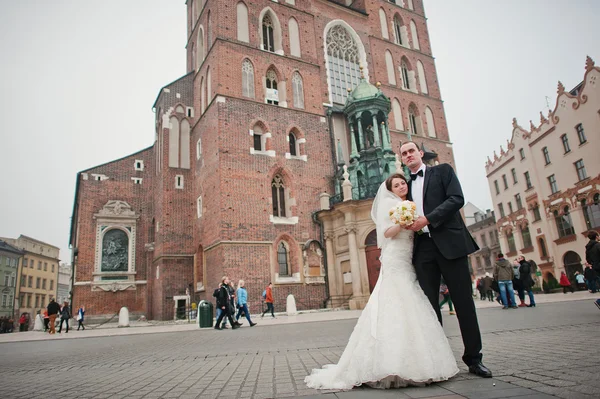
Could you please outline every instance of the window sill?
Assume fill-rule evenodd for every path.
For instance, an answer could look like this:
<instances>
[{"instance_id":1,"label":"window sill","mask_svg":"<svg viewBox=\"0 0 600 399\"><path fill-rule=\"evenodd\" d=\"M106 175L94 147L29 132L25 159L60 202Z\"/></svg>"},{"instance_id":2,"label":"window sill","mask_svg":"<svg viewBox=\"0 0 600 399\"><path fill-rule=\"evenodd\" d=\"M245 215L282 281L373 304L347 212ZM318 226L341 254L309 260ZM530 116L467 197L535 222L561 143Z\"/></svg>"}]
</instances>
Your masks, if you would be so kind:
<instances>
[{"instance_id":1,"label":"window sill","mask_svg":"<svg viewBox=\"0 0 600 399\"><path fill-rule=\"evenodd\" d=\"M553 241L558 245L560 245L566 243L572 242L577 240L577 235L575 234L572 234L565 236Z\"/></svg>"},{"instance_id":2,"label":"window sill","mask_svg":"<svg viewBox=\"0 0 600 399\"><path fill-rule=\"evenodd\" d=\"M517 255L517 251L513 251L509 252L505 254L505 258L509 258L514 256Z\"/></svg>"},{"instance_id":3,"label":"window sill","mask_svg":"<svg viewBox=\"0 0 600 399\"><path fill-rule=\"evenodd\" d=\"M274 283L279 285L290 284L297 284L302 283L300 273L293 273L292 276L280 276L277 272L275 275Z\"/></svg>"},{"instance_id":4,"label":"window sill","mask_svg":"<svg viewBox=\"0 0 600 399\"><path fill-rule=\"evenodd\" d=\"M538 220L534 220L533 219L532 224L537 223L541 221L541 219L536 219Z\"/></svg>"},{"instance_id":5,"label":"window sill","mask_svg":"<svg viewBox=\"0 0 600 399\"><path fill-rule=\"evenodd\" d=\"M579 147L580 147L587 144L589 142L587 140L583 142L580 142Z\"/></svg>"},{"instance_id":6,"label":"window sill","mask_svg":"<svg viewBox=\"0 0 600 399\"><path fill-rule=\"evenodd\" d=\"M289 225L293 225L298 224L298 217L276 217L272 215L269 215L269 221L274 224Z\"/></svg>"},{"instance_id":7,"label":"window sill","mask_svg":"<svg viewBox=\"0 0 600 399\"><path fill-rule=\"evenodd\" d=\"M271 157L275 157L276 156L276 152L274 150L260 151L255 150L252 146L250 149L250 154L253 155L263 155Z\"/></svg>"},{"instance_id":8,"label":"window sill","mask_svg":"<svg viewBox=\"0 0 600 399\"><path fill-rule=\"evenodd\" d=\"M296 155L292 155L289 153L285 153L285 157L286 159L295 160L299 160L307 162L307 155L302 155L298 156Z\"/></svg>"},{"instance_id":9,"label":"window sill","mask_svg":"<svg viewBox=\"0 0 600 399\"><path fill-rule=\"evenodd\" d=\"M529 246L529 247L524 248L519 252L524 253L528 253L533 252L534 248L533 246Z\"/></svg>"},{"instance_id":10,"label":"window sill","mask_svg":"<svg viewBox=\"0 0 600 399\"><path fill-rule=\"evenodd\" d=\"M525 192L527 192L532 190L535 188L532 186L527 188L526 188Z\"/></svg>"}]
</instances>

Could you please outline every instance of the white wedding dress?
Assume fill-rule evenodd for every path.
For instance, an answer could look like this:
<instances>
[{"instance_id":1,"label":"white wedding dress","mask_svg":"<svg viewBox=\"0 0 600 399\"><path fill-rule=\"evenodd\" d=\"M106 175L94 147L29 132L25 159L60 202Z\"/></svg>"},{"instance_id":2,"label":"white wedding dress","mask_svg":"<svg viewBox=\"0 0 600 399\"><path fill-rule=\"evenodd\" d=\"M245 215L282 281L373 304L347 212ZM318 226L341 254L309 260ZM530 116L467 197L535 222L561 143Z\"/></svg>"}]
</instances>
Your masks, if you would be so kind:
<instances>
[{"instance_id":1,"label":"white wedding dress","mask_svg":"<svg viewBox=\"0 0 600 399\"><path fill-rule=\"evenodd\" d=\"M412 385L422 385L449 379L459 371L455 359L443 330L430 303L420 287L412 263L413 241L413 231L401 230L397 236L387 241L382 250L380 275L368 302L357 322L346 347L338 363L334 365L327 365L320 369L313 369L311 374L304 379L308 387L318 389L348 389L364 384L377 388L391 388Z\"/></svg>"}]
</instances>

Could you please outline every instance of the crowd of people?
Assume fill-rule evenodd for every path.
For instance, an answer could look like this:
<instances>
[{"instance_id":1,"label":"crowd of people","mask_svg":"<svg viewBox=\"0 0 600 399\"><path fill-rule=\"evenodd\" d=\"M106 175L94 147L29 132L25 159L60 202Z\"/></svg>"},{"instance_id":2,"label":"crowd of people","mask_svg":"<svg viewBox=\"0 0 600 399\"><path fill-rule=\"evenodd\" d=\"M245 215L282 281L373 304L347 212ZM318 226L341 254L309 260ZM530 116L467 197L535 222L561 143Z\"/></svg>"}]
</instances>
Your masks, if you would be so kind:
<instances>
[{"instance_id":1,"label":"crowd of people","mask_svg":"<svg viewBox=\"0 0 600 399\"><path fill-rule=\"evenodd\" d=\"M476 285L481 300L486 300L493 301L494 299L502 305L504 309L515 309L519 307L536 307L533 289L535 282L531 275L533 271L532 261L528 261L522 255L515 259L512 263L504 257L503 253L499 253L496 258L492 276L488 273L483 277L477 280ZM520 303L517 304L515 296L515 290ZM525 293L529 300L529 304L526 303Z\"/></svg>"},{"instance_id":2,"label":"crowd of people","mask_svg":"<svg viewBox=\"0 0 600 399\"><path fill-rule=\"evenodd\" d=\"M232 329L237 329L243 325L239 321L240 317L245 317L252 328L258 323L253 322L251 318L248 306L248 294L246 289L244 280L239 280L236 289L228 276L224 276L221 281L218 288L214 290L213 295L216 299L216 318L215 329L219 330L228 329L227 324L228 320ZM272 283L269 283L263 293L262 298L268 308L263 312L261 317L270 310L273 319L275 317L274 312L272 289Z\"/></svg>"}]
</instances>

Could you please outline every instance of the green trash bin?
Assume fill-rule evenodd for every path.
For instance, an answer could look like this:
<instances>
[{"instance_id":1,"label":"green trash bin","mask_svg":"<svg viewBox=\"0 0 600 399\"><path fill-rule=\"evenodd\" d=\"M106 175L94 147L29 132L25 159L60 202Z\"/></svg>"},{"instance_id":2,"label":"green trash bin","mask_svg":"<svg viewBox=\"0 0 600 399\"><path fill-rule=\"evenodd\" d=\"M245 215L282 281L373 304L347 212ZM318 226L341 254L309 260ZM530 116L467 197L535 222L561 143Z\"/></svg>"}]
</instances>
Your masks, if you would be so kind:
<instances>
[{"instance_id":1,"label":"green trash bin","mask_svg":"<svg viewBox=\"0 0 600 399\"><path fill-rule=\"evenodd\" d=\"M208 301L203 300L198 303L198 320L199 328L208 328L213 327L213 307L212 303Z\"/></svg>"}]
</instances>

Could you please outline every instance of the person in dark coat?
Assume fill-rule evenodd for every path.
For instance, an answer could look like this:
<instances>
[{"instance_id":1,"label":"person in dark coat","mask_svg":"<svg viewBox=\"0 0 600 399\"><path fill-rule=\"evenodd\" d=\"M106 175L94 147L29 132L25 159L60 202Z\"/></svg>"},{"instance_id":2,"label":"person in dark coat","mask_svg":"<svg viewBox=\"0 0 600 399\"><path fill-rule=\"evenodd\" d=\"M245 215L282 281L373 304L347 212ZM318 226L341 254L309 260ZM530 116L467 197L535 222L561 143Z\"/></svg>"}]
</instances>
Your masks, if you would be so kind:
<instances>
[{"instance_id":1,"label":"person in dark coat","mask_svg":"<svg viewBox=\"0 0 600 399\"><path fill-rule=\"evenodd\" d=\"M493 298L494 296L492 286L493 279L487 272L486 275L483 279L483 288L488 299L488 300L493 302Z\"/></svg>"},{"instance_id":2,"label":"person in dark coat","mask_svg":"<svg viewBox=\"0 0 600 399\"><path fill-rule=\"evenodd\" d=\"M50 327L49 334L54 334L56 333L55 328L55 321L60 311L60 305L52 298L47 308L49 319L49 325Z\"/></svg>"},{"instance_id":3,"label":"person in dark coat","mask_svg":"<svg viewBox=\"0 0 600 399\"><path fill-rule=\"evenodd\" d=\"M588 239L590 240L586 245L586 261L590 264L596 275L597 279L595 282L597 287L599 282L597 277L600 277L600 239L599 235L596 231L592 231L588 233Z\"/></svg>"},{"instance_id":4,"label":"person in dark coat","mask_svg":"<svg viewBox=\"0 0 600 399\"><path fill-rule=\"evenodd\" d=\"M588 264L585 269L584 272L584 278L585 276L587 286L591 293L596 293L597 291L597 283L598 277L597 273L593 270L590 264Z\"/></svg>"},{"instance_id":5,"label":"person in dark coat","mask_svg":"<svg viewBox=\"0 0 600 399\"><path fill-rule=\"evenodd\" d=\"M63 321L66 325L66 331L64 332L68 333L69 329L69 319L72 317L68 301L64 301L62 309L61 307L60 318L60 323L58 333L61 333L62 329Z\"/></svg>"},{"instance_id":6,"label":"person in dark coat","mask_svg":"<svg viewBox=\"0 0 600 399\"><path fill-rule=\"evenodd\" d=\"M214 329L221 330L220 324L225 316L227 317L233 329L237 329L240 325L234 321L232 317L233 311L231 304L230 296L228 286L230 282L229 278L225 275L222 280L221 286L217 294L217 307L221 309L221 312L216 321Z\"/></svg>"},{"instance_id":7,"label":"person in dark coat","mask_svg":"<svg viewBox=\"0 0 600 399\"><path fill-rule=\"evenodd\" d=\"M531 267L530 263L525 260L524 256L520 256L519 259L520 266L519 269L519 277L521 286L524 291L528 294L530 303L526 307L534 307L536 306L532 289L532 287L536 284L531 276Z\"/></svg>"}]
</instances>

